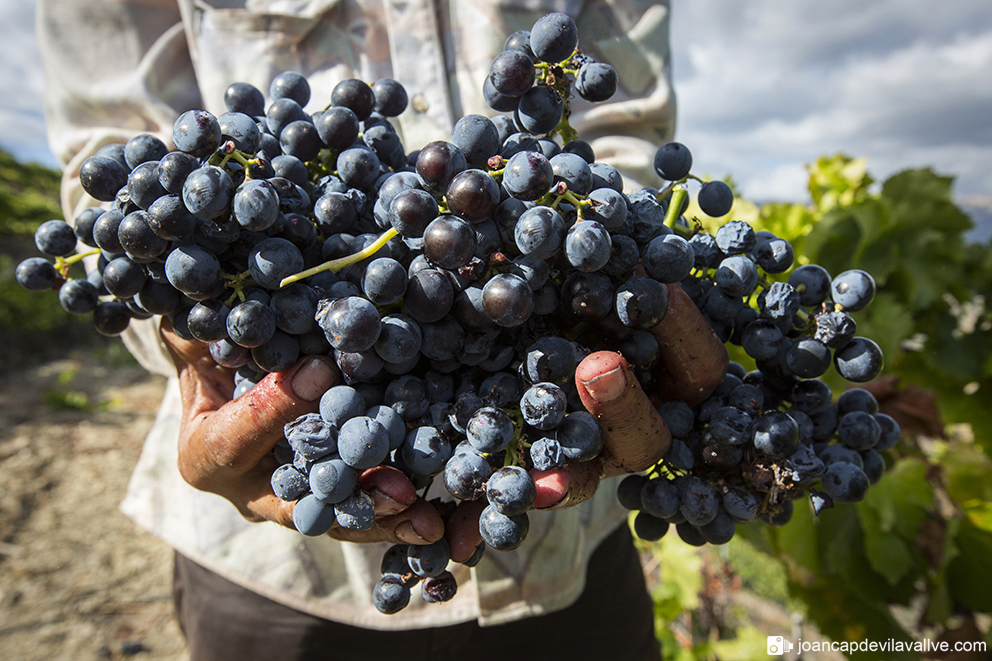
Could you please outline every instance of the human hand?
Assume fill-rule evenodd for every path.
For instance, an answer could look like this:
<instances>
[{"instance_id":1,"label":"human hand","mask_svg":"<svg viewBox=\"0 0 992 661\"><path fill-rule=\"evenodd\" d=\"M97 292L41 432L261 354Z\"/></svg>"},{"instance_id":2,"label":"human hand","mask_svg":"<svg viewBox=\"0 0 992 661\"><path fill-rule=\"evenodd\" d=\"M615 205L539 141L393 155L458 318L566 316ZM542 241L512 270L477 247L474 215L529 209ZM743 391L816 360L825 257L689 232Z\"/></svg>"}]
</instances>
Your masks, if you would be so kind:
<instances>
[{"instance_id":1,"label":"human hand","mask_svg":"<svg viewBox=\"0 0 992 661\"><path fill-rule=\"evenodd\" d=\"M183 408L179 444L179 471L190 486L225 497L250 521L272 521L293 529L293 504L276 497L270 483L272 473L278 464L270 451L283 436L283 426L303 414L317 411L322 394L341 380L335 363L325 356L305 356L284 372L268 375L244 395L233 401L234 371L215 364L206 344L184 340L175 334L167 318L162 320L161 335L177 367ZM355 531L336 526L327 534L342 541L426 544L447 536L454 560L468 560L479 541L478 526L471 525L474 508L467 506L450 517L447 528L435 508L417 495L413 484L396 468L380 466L361 472L358 484L373 497L377 522L371 530Z\"/></svg>"},{"instance_id":2,"label":"human hand","mask_svg":"<svg viewBox=\"0 0 992 661\"><path fill-rule=\"evenodd\" d=\"M666 453L671 443L671 435L666 424L622 356L614 352L600 351L585 358L576 369L576 383L579 395L587 410L598 418L604 433L605 447L598 458L580 463L569 461L564 468L547 471L531 471L537 486L536 509L552 509L574 505L591 498L602 478L648 469ZM660 355L656 369L659 388L653 395L664 401L680 399L694 407L705 400L724 378L729 361L725 346L712 331L693 302L679 285L668 285L669 305L667 316L651 331L659 341Z\"/></svg>"}]
</instances>

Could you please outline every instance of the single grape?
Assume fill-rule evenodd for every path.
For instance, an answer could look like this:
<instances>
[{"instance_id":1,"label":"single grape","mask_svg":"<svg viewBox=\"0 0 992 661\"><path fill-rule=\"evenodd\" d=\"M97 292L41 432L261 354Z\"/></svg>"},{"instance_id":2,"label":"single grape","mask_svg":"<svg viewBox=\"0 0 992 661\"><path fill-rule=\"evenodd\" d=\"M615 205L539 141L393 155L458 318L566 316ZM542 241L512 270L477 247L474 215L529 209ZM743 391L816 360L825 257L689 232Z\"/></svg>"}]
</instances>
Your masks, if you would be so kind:
<instances>
[{"instance_id":1,"label":"single grape","mask_svg":"<svg viewBox=\"0 0 992 661\"><path fill-rule=\"evenodd\" d=\"M831 296L835 304L840 305L847 311L858 311L868 306L874 297L876 288L874 280L871 275L864 271L855 269L843 272L834 278L831 283Z\"/></svg>"},{"instance_id":2,"label":"single grape","mask_svg":"<svg viewBox=\"0 0 992 661\"><path fill-rule=\"evenodd\" d=\"M270 340L276 332L275 316L272 310L268 306L257 301L247 300L235 306L227 316L226 322L228 335L232 341L241 346L251 348L261 346Z\"/></svg>"},{"instance_id":3,"label":"single grape","mask_svg":"<svg viewBox=\"0 0 992 661\"><path fill-rule=\"evenodd\" d=\"M641 539L648 541L658 541L667 533L671 524L667 520L656 517L646 512L642 511L638 512L634 520L634 533Z\"/></svg>"},{"instance_id":4,"label":"single grape","mask_svg":"<svg viewBox=\"0 0 992 661\"><path fill-rule=\"evenodd\" d=\"M495 91L502 95L510 97L520 97L532 87L535 81L536 72L533 61L525 52L518 50L504 50L498 54L491 64L488 77Z\"/></svg>"},{"instance_id":5,"label":"single grape","mask_svg":"<svg viewBox=\"0 0 992 661\"><path fill-rule=\"evenodd\" d=\"M447 188L445 195L449 211L473 223L478 223L487 219L491 218L500 202L500 189L494 177L482 170L476 169L467 169L453 176Z\"/></svg>"},{"instance_id":6,"label":"single grape","mask_svg":"<svg viewBox=\"0 0 992 661\"><path fill-rule=\"evenodd\" d=\"M172 139L177 149L197 157L206 157L213 153L221 143L222 132L216 117L205 110L190 110L180 115L173 124Z\"/></svg>"},{"instance_id":7,"label":"single grape","mask_svg":"<svg viewBox=\"0 0 992 661\"><path fill-rule=\"evenodd\" d=\"M350 296L330 301L323 299L319 302L316 317L317 324L323 329L328 340L335 349L347 352L359 352L367 350L374 345L380 333L381 325L379 314L374 305L366 299L356 296Z\"/></svg>"},{"instance_id":8,"label":"single grape","mask_svg":"<svg viewBox=\"0 0 992 661\"><path fill-rule=\"evenodd\" d=\"M575 89L581 97L589 101L598 102L607 100L615 94L618 86L618 76L616 70L609 64L597 62L587 62L580 67L576 76Z\"/></svg>"},{"instance_id":9,"label":"single grape","mask_svg":"<svg viewBox=\"0 0 992 661\"><path fill-rule=\"evenodd\" d=\"M551 87L539 85L531 88L521 96L514 117L518 124L525 130L535 134L542 134L551 132L560 123L564 109L564 101L558 91Z\"/></svg>"},{"instance_id":10,"label":"single grape","mask_svg":"<svg viewBox=\"0 0 992 661\"><path fill-rule=\"evenodd\" d=\"M548 431L557 427L565 418L567 405L565 391L553 383L540 382L533 385L525 391L519 401L519 407L525 422L539 430Z\"/></svg>"},{"instance_id":11,"label":"single grape","mask_svg":"<svg viewBox=\"0 0 992 661\"><path fill-rule=\"evenodd\" d=\"M799 267L790 275L788 281L800 294L801 305L808 307L816 306L825 301L830 294L831 276L823 267L816 264L807 264Z\"/></svg>"},{"instance_id":12,"label":"single grape","mask_svg":"<svg viewBox=\"0 0 992 661\"><path fill-rule=\"evenodd\" d=\"M430 476L439 473L452 455L452 449L449 443L441 437L436 428L428 426L415 427L408 433L400 450L403 462L409 470L418 475Z\"/></svg>"},{"instance_id":13,"label":"single grape","mask_svg":"<svg viewBox=\"0 0 992 661\"><path fill-rule=\"evenodd\" d=\"M580 271L597 271L606 266L612 255L612 243L609 232L598 222L582 220L577 222L569 228L565 238L564 245L566 258L570 264Z\"/></svg>"},{"instance_id":14,"label":"single grape","mask_svg":"<svg viewBox=\"0 0 992 661\"><path fill-rule=\"evenodd\" d=\"M597 419L585 411L574 411L566 416L555 432L556 438L559 442L566 458L579 462L588 461L599 455L604 443L603 432Z\"/></svg>"},{"instance_id":15,"label":"single grape","mask_svg":"<svg viewBox=\"0 0 992 661\"><path fill-rule=\"evenodd\" d=\"M225 90L224 98L225 106L229 112L241 112L253 117L263 115L265 101L262 92L249 83L238 82L231 85Z\"/></svg>"},{"instance_id":16,"label":"single grape","mask_svg":"<svg viewBox=\"0 0 992 661\"><path fill-rule=\"evenodd\" d=\"M376 99L372 88L366 83L357 79L347 79L338 83L333 89L331 95L331 106L344 106L353 111L358 120L363 121L369 117L374 109Z\"/></svg>"},{"instance_id":17,"label":"single grape","mask_svg":"<svg viewBox=\"0 0 992 661\"><path fill-rule=\"evenodd\" d=\"M527 471L517 466L507 466L495 471L486 483L486 494L490 505L494 507L502 514L509 517L522 514L532 507L536 496L536 486L533 479Z\"/></svg>"},{"instance_id":18,"label":"single grape","mask_svg":"<svg viewBox=\"0 0 992 661\"><path fill-rule=\"evenodd\" d=\"M506 448L512 440L514 435L514 426L511 418L503 411L494 407L483 407L474 412L466 425L466 435L469 443L480 452L487 453L496 453Z\"/></svg>"},{"instance_id":19,"label":"single grape","mask_svg":"<svg viewBox=\"0 0 992 661\"><path fill-rule=\"evenodd\" d=\"M15 270L15 280L23 287L31 291L45 291L55 286L60 277L53 264L44 258L38 257L31 257L20 262Z\"/></svg>"},{"instance_id":20,"label":"single grape","mask_svg":"<svg viewBox=\"0 0 992 661\"><path fill-rule=\"evenodd\" d=\"M282 98L290 98L297 102L300 106L305 106L308 102L310 98L310 88L309 84L304 76L298 73L290 71L284 71L275 76L270 84L269 91L269 96L274 100Z\"/></svg>"},{"instance_id":21,"label":"single grape","mask_svg":"<svg viewBox=\"0 0 992 661\"><path fill-rule=\"evenodd\" d=\"M823 487L826 492L834 501L844 503L854 503L863 500L870 485L869 479L861 468L848 462L841 461L830 465L822 480Z\"/></svg>"},{"instance_id":22,"label":"single grape","mask_svg":"<svg viewBox=\"0 0 992 661\"><path fill-rule=\"evenodd\" d=\"M399 576L385 575L377 582L373 590L372 598L373 604L379 612L388 615L397 613L405 608L409 603L411 593L410 589Z\"/></svg>"},{"instance_id":23,"label":"single grape","mask_svg":"<svg viewBox=\"0 0 992 661\"><path fill-rule=\"evenodd\" d=\"M472 114L464 116L456 122L452 134L451 142L464 154L470 168L484 168L489 158L499 152L501 142L497 128L493 121L484 115Z\"/></svg>"},{"instance_id":24,"label":"single grape","mask_svg":"<svg viewBox=\"0 0 992 661\"><path fill-rule=\"evenodd\" d=\"M375 522L374 502L371 495L360 488L356 488L349 496L342 501L334 505L336 523L343 528L356 531L369 530L374 526Z\"/></svg>"},{"instance_id":25,"label":"single grape","mask_svg":"<svg viewBox=\"0 0 992 661\"><path fill-rule=\"evenodd\" d=\"M676 181L688 175L692 164L692 158L691 153L685 145L677 142L669 142L658 149L654 158L654 167L659 176L670 181Z\"/></svg>"},{"instance_id":26,"label":"single grape","mask_svg":"<svg viewBox=\"0 0 992 661\"><path fill-rule=\"evenodd\" d=\"M66 282L59 290L58 298L61 305L67 312L78 315L87 314L94 311L99 301L97 289L87 280L74 279Z\"/></svg>"},{"instance_id":27,"label":"single grape","mask_svg":"<svg viewBox=\"0 0 992 661\"><path fill-rule=\"evenodd\" d=\"M527 513L520 514L511 517L501 514L494 506L490 505L484 509L479 521L480 533L484 542L489 546L499 551L510 551L520 546L526 537L529 530L529 519Z\"/></svg>"},{"instance_id":28,"label":"single grape","mask_svg":"<svg viewBox=\"0 0 992 661\"><path fill-rule=\"evenodd\" d=\"M732 207L734 199L732 189L725 183L721 181L711 181L703 184L698 194L697 201L701 210L710 217L721 217L729 213Z\"/></svg>"},{"instance_id":29,"label":"single grape","mask_svg":"<svg viewBox=\"0 0 992 661\"><path fill-rule=\"evenodd\" d=\"M533 312L534 301L533 292L523 278L509 273L503 273L497 275L488 281L482 291L482 306L487 316L500 326L505 327L516 327L526 322Z\"/></svg>"},{"instance_id":30,"label":"single grape","mask_svg":"<svg viewBox=\"0 0 992 661\"><path fill-rule=\"evenodd\" d=\"M837 350L834 355L834 364L839 374L847 380L859 383L869 381L877 377L883 367L883 355L881 350L875 342L867 338L855 337L846 345L842 348Z\"/></svg>"},{"instance_id":31,"label":"single grape","mask_svg":"<svg viewBox=\"0 0 992 661\"><path fill-rule=\"evenodd\" d=\"M319 536L325 534L335 523L335 510L333 506L323 503L314 494L307 494L297 501L293 509L293 523L299 532L309 536Z\"/></svg>"},{"instance_id":32,"label":"single grape","mask_svg":"<svg viewBox=\"0 0 992 661\"><path fill-rule=\"evenodd\" d=\"M543 16L536 21L530 31L530 46L532 51L541 61L551 63L558 63L571 56L578 44L578 30L573 20L566 14L559 12L551 12Z\"/></svg>"},{"instance_id":33,"label":"single grape","mask_svg":"<svg viewBox=\"0 0 992 661\"><path fill-rule=\"evenodd\" d=\"M673 233L653 238L643 251L642 263L649 276L662 283L675 283L684 279L692 270L695 260L692 246L683 238Z\"/></svg>"},{"instance_id":34,"label":"single grape","mask_svg":"<svg viewBox=\"0 0 992 661\"><path fill-rule=\"evenodd\" d=\"M483 489L492 474L492 469L488 462L482 455L475 452L456 452L452 458L445 464L443 474L444 484L449 493L456 498L464 500L473 500Z\"/></svg>"},{"instance_id":35,"label":"single grape","mask_svg":"<svg viewBox=\"0 0 992 661\"><path fill-rule=\"evenodd\" d=\"M273 473L270 481L273 491L277 497L285 501L293 502L301 498L309 492L309 486L307 477L298 471L295 467L290 464L285 464L277 468Z\"/></svg>"},{"instance_id":36,"label":"single grape","mask_svg":"<svg viewBox=\"0 0 992 661\"><path fill-rule=\"evenodd\" d=\"M424 242L424 253L430 261L445 269L455 270L464 265L474 256L476 245L476 235L470 224L457 216L445 215L435 219L425 228L423 236Z\"/></svg>"},{"instance_id":37,"label":"single grape","mask_svg":"<svg viewBox=\"0 0 992 661\"><path fill-rule=\"evenodd\" d=\"M530 201L536 200L549 191L554 181L554 171L548 159L541 153L537 151L523 150L511 155L504 168L502 184L508 193L519 200Z\"/></svg>"},{"instance_id":38,"label":"single grape","mask_svg":"<svg viewBox=\"0 0 992 661\"><path fill-rule=\"evenodd\" d=\"M635 277L627 280L624 284L617 288L615 306L619 319L626 327L643 330L652 329L662 321L667 313L669 300L667 289L657 281L651 278Z\"/></svg>"},{"instance_id":39,"label":"single grape","mask_svg":"<svg viewBox=\"0 0 992 661\"><path fill-rule=\"evenodd\" d=\"M797 423L785 413L780 411L769 411L757 418L752 426L754 447L761 453L776 458L783 458L792 454L799 445L799 432Z\"/></svg>"},{"instance_id":40,"label":"single grape","mask_svg":"<svg viewBox=\"0 0 992 661\"><path fill-rule=\"evenodd\" d=\"M382 462L389 453L389 437L384 427L378 422L366 416L362 415L347 420L339 428L337 440L337 445L339 456L344 463L358 470L372 468Z\"/></svg>"}]
</instances>

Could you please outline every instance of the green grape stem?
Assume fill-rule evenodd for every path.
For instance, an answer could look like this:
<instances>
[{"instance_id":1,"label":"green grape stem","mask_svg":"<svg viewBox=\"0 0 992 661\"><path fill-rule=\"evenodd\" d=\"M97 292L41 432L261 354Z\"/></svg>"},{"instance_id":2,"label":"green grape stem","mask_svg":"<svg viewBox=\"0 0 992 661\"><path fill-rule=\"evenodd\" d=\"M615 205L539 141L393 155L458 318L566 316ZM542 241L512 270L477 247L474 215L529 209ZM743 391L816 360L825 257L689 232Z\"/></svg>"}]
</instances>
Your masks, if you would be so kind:
<instances>
[{"instance_id":1,"label":"green grape stem","mask_svg":"<svg viewBox=\"0 0 992 661\"><path fill-rule=\"evenodd\" d=\"M232 274L222 273L222 278L229 281L234 282L240 282L250 278L250 269L243 272L236 274Z\"/></svg>"},{"instance_id":2,"label":"green grape stem","mask_svg":"<svg viewBox=\"0 0 992 661\"><path fill-rule=\"evenodd\" d=\"M320 265L285 278L280 283L280 288L299 281L325 271L337 272L368 257L372 256L390 240L399 234L394 227L385 232L374 242L362 250L355 254L326 262Z\"/></svg>"},{"instance_id":3,"label":"green grape stem","mask_svg":"<svg viewBox=\"0 0 992 661\"><path fill-rule=\"evenodd\" d=\"M247 299L244 291L249 288L258 286L251 276L250 271L245 271L238 274L222 274L222 279L226 280L226 288L232 289L233 293L227 300L226 304L229 308L236 298L243 302Z\"/></svg>"},{"instance_id":4,"label":"green grape stem","mask_svg":"<svg viewBox=\"0 0 992 661\"><path fill-rule=\"evenodd\" d=\"M564 199L578 209L581 204L585 201L571 191L567 190L559 197Z\"/></svg>"},{"instance_id":5,"label":"green grape stem","mask_svg":"<svg viewBox=\"0 0 992 661\"><path fill-rule=\"evenodd\" d=\"M67 268L89 256L101 254L101 250L97 248L82 253L78 253L68 258L56 258L56 268L60 270Z\"/></svg>"},{"instance_id":6,"label":"green grape stem","mask_svg":"<svg viewBox=\"0 0 992 661\"><path fill-rule=\"evenodd\" d=\"M504 461L504 467L517 466L518 455L516 445L517 444L513 443L507 447L506 454Z\"/></svg>"},{"instance_id":7,"label":"green grape stem","mask_svg":"<svg viewBox=\"0 0 992 661\"><path fill-rule=\"evenodd\" d=\"M672 191L672 196L663 223L684 238L682 228L677 223L680 210L688 195L688 191L683 187L679 186Z\"/></svg>"},{"instance_id":8,"label":"green grape stem","mask_svg":"<svg viewBox=\"0 0 992 661\"><path fill-rule=\"evenodd\" d=\"M676 181L671 182L655 196L660 203L662 201L670 195L679 187L683 186L687 181L692 180L702 183L706 183L704 180L690 173L684 177Z\"/></svg>"},{"instance_id":9,"label":"green grape stem","mask_svg":"<svg viewBox=\"0 0 992 661\"><path fill-rule=\"evenodd\" d=\"M569 99L563 96L565 105L560 122L551 132L550 135L557 134L561 135L563 143L567 144L578 139L577 131L571 126L569 121L570 109Z\"/></svg>"}]
</instances>

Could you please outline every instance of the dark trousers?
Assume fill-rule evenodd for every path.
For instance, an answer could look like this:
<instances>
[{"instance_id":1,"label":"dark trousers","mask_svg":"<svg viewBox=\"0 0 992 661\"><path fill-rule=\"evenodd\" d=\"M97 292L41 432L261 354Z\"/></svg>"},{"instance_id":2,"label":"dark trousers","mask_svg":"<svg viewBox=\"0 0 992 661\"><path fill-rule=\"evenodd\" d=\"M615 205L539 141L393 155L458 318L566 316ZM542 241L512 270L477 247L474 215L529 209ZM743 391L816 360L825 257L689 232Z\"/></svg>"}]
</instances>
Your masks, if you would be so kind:
<instances>
[{"instance_id":1,"label":"dark trousers","mask_svg":"<svg viewBox=\"0 0 992 661\"><path fill-rule=\"evenodd\" d=\"M190 647L191 661L293 661L297 660L424 661L525 661L529 659L568 659L572 661L659 661L660 647L654 636L653 605L647 592L642 569L627 525L623 525L604 540L593 554L588 567L586 588L576 603L563 610L498 626L481 627L475 622L407 631L376 631L333 622L289 608L236 585L179 554L175 554L174 599L179 622Z\"/></svg>"}]
</instances>

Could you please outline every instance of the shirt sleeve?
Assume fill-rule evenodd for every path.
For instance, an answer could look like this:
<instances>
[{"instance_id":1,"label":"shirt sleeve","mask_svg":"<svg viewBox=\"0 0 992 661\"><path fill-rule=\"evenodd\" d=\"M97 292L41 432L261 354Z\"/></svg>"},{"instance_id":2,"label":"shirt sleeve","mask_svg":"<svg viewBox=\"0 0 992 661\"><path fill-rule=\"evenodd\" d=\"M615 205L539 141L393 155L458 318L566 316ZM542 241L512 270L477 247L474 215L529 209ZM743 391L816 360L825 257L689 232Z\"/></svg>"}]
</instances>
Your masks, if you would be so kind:
<instances>
[{"instance_id":1,"label":"shirt sleeve","mask_svg":"<svg viewBox=\"0 0 992 661\"><path fill-rule=\"evenodd\" d=\"M38 42L45 74L45 107L49 146L62 165L61 203L66 220L70 222L81 210L100 204L84 193L79 181L79 165L105 145L125 142L136 134L151 133L170 143L172 123L179 112L199 106L200 98L178 7L174 0L104 0L95 4L70 0L39 0L37 10ZM176 369L158 339L158 317L143 321L132 320L122 339L141 364L154 373L173 375Z\"/></svg>"}]
</instances>

